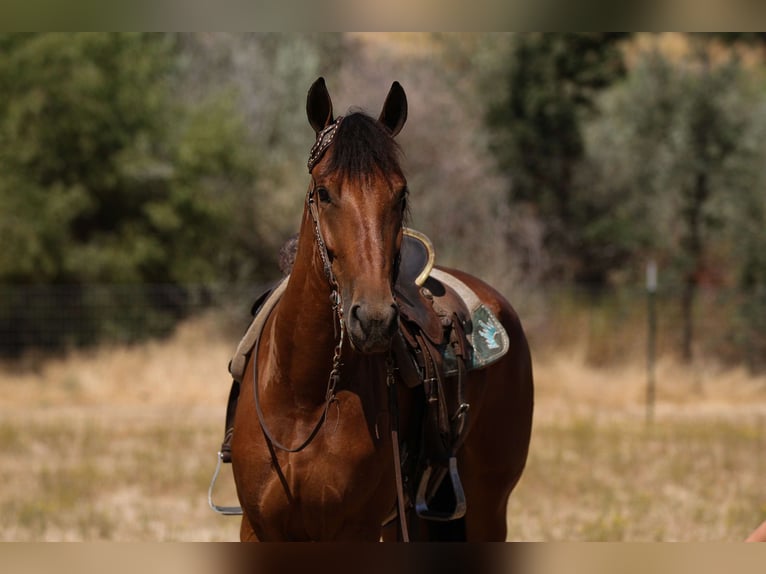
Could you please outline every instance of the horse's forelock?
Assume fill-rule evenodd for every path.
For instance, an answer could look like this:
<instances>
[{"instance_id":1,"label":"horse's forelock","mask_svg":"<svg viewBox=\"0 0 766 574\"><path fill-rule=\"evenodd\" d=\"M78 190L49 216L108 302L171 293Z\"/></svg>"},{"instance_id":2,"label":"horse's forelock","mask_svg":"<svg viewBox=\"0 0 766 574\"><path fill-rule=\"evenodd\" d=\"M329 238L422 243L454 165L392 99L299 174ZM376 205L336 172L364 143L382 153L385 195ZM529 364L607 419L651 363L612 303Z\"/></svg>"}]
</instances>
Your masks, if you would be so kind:
<instances>
[{"instance_id":1,"label":"horse's forelock","mask_svg":"<svg viewBox=\"0 0 766 574\"><path fill-rule=\"evenodd\" d=\"M373 118L361 112L354 112L345 117L338 129L332 148L328 169L339 174L344 178L355 180L363 180L372 176L379 170L383 175L394 174L401 177L402 171L400 164L401 150L389 130Z\"/></svg>"}]
</instances>

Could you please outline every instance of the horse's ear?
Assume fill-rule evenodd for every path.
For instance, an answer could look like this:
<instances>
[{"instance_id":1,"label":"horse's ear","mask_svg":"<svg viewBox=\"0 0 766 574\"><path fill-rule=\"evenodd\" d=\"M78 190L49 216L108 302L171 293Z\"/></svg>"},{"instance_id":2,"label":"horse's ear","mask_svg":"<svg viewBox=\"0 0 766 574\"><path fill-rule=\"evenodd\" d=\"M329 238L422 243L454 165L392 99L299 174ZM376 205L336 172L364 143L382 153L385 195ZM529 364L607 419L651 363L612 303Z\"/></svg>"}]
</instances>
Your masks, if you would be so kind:
<instances>
[{"instance_id":1,"label":"horse's ear","mask_svg":"<svg viewBox=\"0 0 766 574\"><path fill-rule=\"evenodd\" d=\"M306 108L309 122L314 130L317 134L333 122L333 117L332 102L323 77L319 77L312 85L308 92Z\"/></svg>"},{"instance_id":2,"label":"horse's ear","mask_svg":"<svg viewBox=\"0 0 766 574\"><path fill-rule=\"evenodd\" d=\"M395 136L402 130L407 118L407 101L405 93L401 85L395 81L392 85L384 103L379 119L380 122L390 129L393 136Z\"/></svg>"}]
</instances>

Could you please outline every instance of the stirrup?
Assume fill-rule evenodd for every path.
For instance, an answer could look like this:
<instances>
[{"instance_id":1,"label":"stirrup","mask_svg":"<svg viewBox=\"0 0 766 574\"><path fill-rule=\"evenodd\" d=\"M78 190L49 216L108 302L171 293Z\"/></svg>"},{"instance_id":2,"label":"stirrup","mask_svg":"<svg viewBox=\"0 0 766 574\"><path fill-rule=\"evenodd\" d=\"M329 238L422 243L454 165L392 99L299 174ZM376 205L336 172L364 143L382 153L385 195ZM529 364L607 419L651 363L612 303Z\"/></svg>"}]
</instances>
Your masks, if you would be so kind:
<instances>
[{"instance_id":1,"label":"stirrup","mask_svg":"<svg viewBox=\"0 0 766 574\"><path fill-rule=\"evenodd\" d=\"M466 514L466 502L465 495L460 478L458 474L456 456L449 457L448 471L454 494L455 506L451 512L440 511L429 508L426 494L428 487L428 483L432 473L433 467L429 465L424 471L417 491L415 508L418 516L426 520L439 521L449 521L461 518Z\"/></svg>"},{"instance_id":2,"label":"stirrup","mask_svg":"<svg viewBox=\"0 0 766 574\"><path fill-rule=\"evenodd\" d=\"M243 514L242 508L239 506L218 506L213 501L213 493L216 482L220 472L224 457L222 452L218 451L218 462L208 490L208 502L211 509L219 514L227 516L234 516Z\"/></svg>"}]
</instances>

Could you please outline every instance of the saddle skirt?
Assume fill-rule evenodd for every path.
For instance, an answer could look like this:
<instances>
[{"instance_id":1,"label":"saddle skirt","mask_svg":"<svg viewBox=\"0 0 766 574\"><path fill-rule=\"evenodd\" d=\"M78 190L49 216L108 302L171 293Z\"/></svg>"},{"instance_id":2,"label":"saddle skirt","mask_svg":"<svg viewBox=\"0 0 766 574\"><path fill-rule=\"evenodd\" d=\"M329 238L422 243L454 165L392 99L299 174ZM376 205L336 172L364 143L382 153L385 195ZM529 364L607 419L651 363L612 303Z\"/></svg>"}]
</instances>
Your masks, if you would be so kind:
<instances>
[{"instance_id":1,"label":"saddle skirt","mask_svg":"<svg viewBox=\"0 0 766 574\"><path fill-rule=\"evenodd\" d=\"M467 341L464 358L466 370L482 369L500 359L510 348L509 338L503 326L494 314L465 283L447 271L434 267L435 255L433 246L427 235L405 227L395 291L395 297L400 308L400 330L394 348L397 363L404 362L405 348L410 355L414 353L412 331L419 330L442 352L444 376L452 376L459 371L453 345L449 345L445 333L453 316L459 321ZM242 382L247 358L260 334L270 313L281 297L289 279L287 275L257 299L252 310L253 320L237 347L229 365L229 370L235 381ZM412 385L413 378L407 378L407 384Z\"/></svg>"}]
</instances>

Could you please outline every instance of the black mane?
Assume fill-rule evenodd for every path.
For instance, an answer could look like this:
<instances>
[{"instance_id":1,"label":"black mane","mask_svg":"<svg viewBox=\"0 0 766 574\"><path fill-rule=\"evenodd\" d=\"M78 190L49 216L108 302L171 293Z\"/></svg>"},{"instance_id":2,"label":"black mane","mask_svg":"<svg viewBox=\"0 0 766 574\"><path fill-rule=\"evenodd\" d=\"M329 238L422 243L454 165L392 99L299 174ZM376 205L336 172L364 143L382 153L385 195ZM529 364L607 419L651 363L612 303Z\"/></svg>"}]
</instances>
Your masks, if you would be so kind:
<instances>
[{"instance_id":1,"label":"black mane","mask_svg":"<svg viewBox=\"0 0 766 574\"><path fill-rule=\"evenodd\" d=\"M383 174L394 173L403 176L400 164L401 150L388 129L373 118L363 113L355 112L343 118L336 134L328 167L331 171L343 173L346 178L360 180L379 169Z\"/></svg>"}]
</instances>

